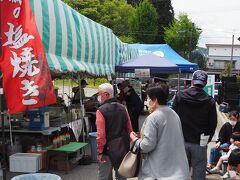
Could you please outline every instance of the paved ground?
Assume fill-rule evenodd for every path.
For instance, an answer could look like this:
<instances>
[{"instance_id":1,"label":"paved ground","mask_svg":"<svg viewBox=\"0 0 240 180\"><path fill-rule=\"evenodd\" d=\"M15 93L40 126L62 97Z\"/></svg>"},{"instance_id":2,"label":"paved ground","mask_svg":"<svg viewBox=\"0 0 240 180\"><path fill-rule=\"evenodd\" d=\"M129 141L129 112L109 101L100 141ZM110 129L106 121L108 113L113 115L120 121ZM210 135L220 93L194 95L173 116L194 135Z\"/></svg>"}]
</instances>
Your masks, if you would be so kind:
<instances>
[{"instance_id":1,"label":"paved ground","mask_svg":"<svg viewBox=\"0 0 240 180\"><path fill-rule=\"evenodd\" d=\"M89 165L79 165L67 174L65 172L49 170L51 171L48 173L53 173L58 175L61 176L62 180L96 180L97 178L97 164L95 163L93 163ZM226 118L223 114L219 113L218 114L218 118L219 116L218 123L219 121L218 126L216 133L219 129L222 125L225 122ZM206 178L208 180L217 180L221 179L220 175L207 175ZM94 89L86 89L85 92L86 96L90 96L92 94L96 93L96 90ZM13 173L7 173L7 180L11 180L9 179L19 174ZM139 121L140 125L141 126L146 116L141 116ZM215 145L213 141L212 143L210 143L208 150ZM66 96L64 96L65 102L68 102L68 100ZM137 180L137 178L131 178L131 180ZM89 148L85 151L89 152Z\"/></svg>"},{"instance_id":2,"label":"paved ground","mask_svg":"<svg viewBox=\"0 0 240 180\"><path fill-rule=\"evenodd\" d=\"M79 165L67 174L64 172L60 171L50 170L49 173L51 173L59 175L62 179L63 180L96 180L97 178L97 163L93 163L89 165ZM207 175L207 180L217 180L221 179L220 176L221 175ZM10 180L10 178L19 174L13 173L8 173L7 175L7 179ZM146 116L141 116L140 119L140 127ZM132 178L128 180L137 180L137 178ZM87 153L91 151L88 148L86 151ZM211 148L214 144L215 143L210 143ZM208 149L210 149L209 147Z\"/></svg>"}]
</instances>

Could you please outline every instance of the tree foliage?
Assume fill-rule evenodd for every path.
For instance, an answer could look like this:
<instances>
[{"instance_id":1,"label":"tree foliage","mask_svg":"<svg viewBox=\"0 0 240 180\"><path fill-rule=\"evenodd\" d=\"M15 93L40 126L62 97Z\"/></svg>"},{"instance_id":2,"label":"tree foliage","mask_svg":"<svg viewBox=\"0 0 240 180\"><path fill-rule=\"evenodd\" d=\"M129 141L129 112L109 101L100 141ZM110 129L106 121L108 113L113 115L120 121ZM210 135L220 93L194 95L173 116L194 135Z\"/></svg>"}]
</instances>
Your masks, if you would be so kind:
<instances>
[{"instance_id":1,"label":"tree foliage","mask_svg":"<svg viewBox=\"0 0 240 180\"><path fill-rule=\"evenodd\" d=\"M128 35L120 35L119 38L122 42L130 44L135 43L135 40L132 36Z\"/></svg>"},{"instance_id":2,"label":"tree foliage","mask_svg":"<svg viewBox=\"0 0 240 180\"><path fill-rule=\"evenodd\" d=\"M199 50L198 48L192 52L191 55L192 62L198 64L199 68L202 69L206 68L207 58L205 55L200 52L202 50Z\"/></svg>"},{"instance_id":3,"label":"tree foliage","mask_svg":"<svg viewBox=\"0 0 240 180\"><path fill-rule=\"evenodd\" d=\"M131 4L133 7L136 7L138 4L139 6L140 0L127 0L127 3Z\"/></svg>"},{"instance_id":4,"label":"tree foliage","mask_svg":"<svg viewBox=\"0 0 240 180\"><path fill-rule=\"evenodd\" d=\"M175 19L172 24L165 28L164 27L165 33L164 39L167 44L168 44L176 51L184 57L187 58L191 61L191 52L197 48L197 46L200 35L202 31L190 20L186 14L181 14L178 19Z\"/></svg>"},{"instance_id":5,"label":"tree foliage","mask_svg":"<svg viewBox=\"0 0 240 180\"><path fill-rule=\"evenodd\" d=\"M64 2L77 11L83 15L93 20L94 21L99 22L100 20L101 14L99 13L99 9L101 9L101 5L99 0L63 0Z\"/></svg>"},{"instance_id":6,"label":"tree foliage","mask_svg":"<svg viewBox=\"0 0 240 180\"><path fill-rule=\"evenodd\" d=\"M166 27L171 23L173 22L174 18L174 10L172 6L171 0L150 0L150 1L156 9L159 18L158 19L158 24L157 22L158 29L158 33L154 42L155 43L165 43L164 38L164 27ZM127 0L128 3L135 7L142 1L140 0Z\"/></svg>"},{"instance_id":7,"label":"tree foliage","mask_svg":"<svg viewBox=\"0 0 240 180\"><path fill-rule=\"evenodd\" d=\"M150 0L143 0L136 9L134 14L133 15L130 20L130 24L131 32L136 41L140 43L151 43L155 40L157 33L158 29L157 25L158 15L155 8L153 6L149 1Z\"/></svg>"},{"instance_id":8,"label":"tree foliage","mask_svg":"<svg viewBox=\"0 0 240 180\"><path fill-rule=\"evenodd\" d=\"M220 73L220 77L222 78L223 77L227 77L231 75L231 63L225 63L223 71Z\"/></svg>"},{"instance_id":9,"label":"tree foliage","mask_svg":"<svg viewBox=\"0 0 240 180\"><path fill-rule=\"evenodd\" d=\"M155 43L165 43L164 38L164 27L166 27L173 22L174 18L174 11L171 2L171 0L152 0L152 2L157 11L159 17L158 22L158 33L155 40Z\"/></svg>"},{"instance_id":10,"label":"tree foliage","mask_svg":"<svg viewBox=\"0 0 240 180\"><path fill-rule=\"evenodd\" d=\"M129 17L131 17L134 12L134 8L131 5L127 4L125 0L106 0L102 3L100 11L101 17L99 23L100 23L105 26L112 29L115 34L120 36L122 35L126 35L128 34L130 29L129 24Z\"/></svg>"},{"instance_id":11,"label":"tree foliage","mask_svg":"<svg viewBox=\"0 0 240 180\"><path fill-rule=\"evenodd\" d=\"M124 0L62 0L74 9L83 15L113 30L114 33L119 36L128 41L132 42L135 40L129 35L128 35L130 28L129 22L129 18L131 17L134 12L134 8L130 5Z\"/></svg>"}]
</instances>

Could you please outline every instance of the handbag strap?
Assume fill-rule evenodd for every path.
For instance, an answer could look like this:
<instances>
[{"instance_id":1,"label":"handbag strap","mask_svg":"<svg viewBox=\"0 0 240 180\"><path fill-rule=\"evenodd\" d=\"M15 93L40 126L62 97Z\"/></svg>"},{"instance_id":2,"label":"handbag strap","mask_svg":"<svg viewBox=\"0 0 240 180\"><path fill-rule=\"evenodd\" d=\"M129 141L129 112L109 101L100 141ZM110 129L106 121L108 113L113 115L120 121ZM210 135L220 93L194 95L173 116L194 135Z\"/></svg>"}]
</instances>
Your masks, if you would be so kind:
<instances>
[{"instance_id":1,"label":"handbag strap","mask_svg":"<svg viewBox=\"0 0 240 180\"><path fill-rule=\"evenodd\" d=\"M134 141L133 142L131 146L130 151L135 154L136 154L140 153L140 149L141 151L139 144L137 147L136 143L138 140L138 139Z\"/></svg>"}]
</instances>

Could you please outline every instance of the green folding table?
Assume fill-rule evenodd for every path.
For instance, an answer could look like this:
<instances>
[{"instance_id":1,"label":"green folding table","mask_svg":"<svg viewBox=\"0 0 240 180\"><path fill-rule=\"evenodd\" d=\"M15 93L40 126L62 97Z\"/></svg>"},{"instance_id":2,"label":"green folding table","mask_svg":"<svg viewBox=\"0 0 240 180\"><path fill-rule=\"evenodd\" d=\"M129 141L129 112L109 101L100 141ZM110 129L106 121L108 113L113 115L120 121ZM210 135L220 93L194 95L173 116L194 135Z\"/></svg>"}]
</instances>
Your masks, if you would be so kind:
<instances>
[{"instance_id":1,"label":"green folding table","mask_svg":"<svg viewBox=\"0 0 240 180\"><path fill-rule=\"evenodd\" d=\"M71 143L62 146L58 148L53 148L52 146L48 146L46 149L48 150L48 168L50 162L53 157L57 157L56 160L63 162L61 163L66 163L64 167L62 164L57 163L58 169L59 170L64 170L68 172L71 168L72 163L73 164L75 164L82 158L83 154L83 150L88 144L89 143L77 142L69 142ZM75 154L73 157L70 157L71 154Z\"/></svg>"}]
</instances>

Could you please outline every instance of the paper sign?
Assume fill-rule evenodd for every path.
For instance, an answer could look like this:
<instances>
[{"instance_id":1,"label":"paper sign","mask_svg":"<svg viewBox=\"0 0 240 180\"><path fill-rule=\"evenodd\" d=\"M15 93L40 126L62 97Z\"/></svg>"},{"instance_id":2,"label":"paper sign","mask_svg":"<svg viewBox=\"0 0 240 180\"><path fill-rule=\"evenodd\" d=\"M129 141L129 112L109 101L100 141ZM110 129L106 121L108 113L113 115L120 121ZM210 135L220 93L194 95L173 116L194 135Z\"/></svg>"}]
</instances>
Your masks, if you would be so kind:
<instances>
[{"instance_id":1,"label":"paper sign","mask_svg":"<svg viewBox=\"0 0 240 180\"><path fill-rule=\"evenodd\" d=\"M150 69L135 69L135 76L141 78L146 78L150 77Z\"/></svg>"},{"instance_id":2,"label":"paper sign","mask_svg":"<svg viewBox=\"0 0 240 180\"><path fill-rule=\"evenodd\" d=\"M203 132L200 137L200 146L204 146L203 147L207 145L208 141L210 136L209 135L205 136Z\"/></svg>"}]
</instances>

